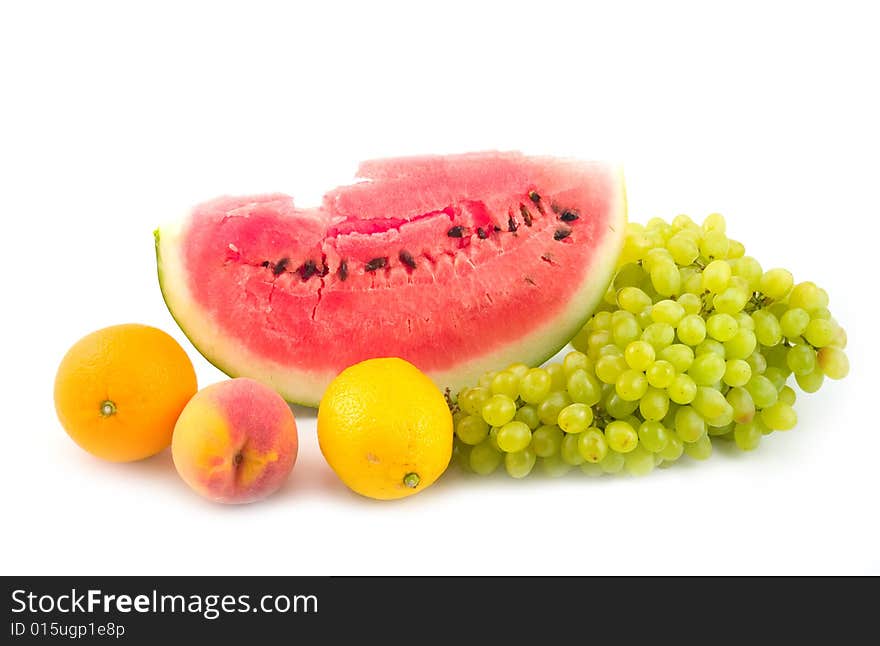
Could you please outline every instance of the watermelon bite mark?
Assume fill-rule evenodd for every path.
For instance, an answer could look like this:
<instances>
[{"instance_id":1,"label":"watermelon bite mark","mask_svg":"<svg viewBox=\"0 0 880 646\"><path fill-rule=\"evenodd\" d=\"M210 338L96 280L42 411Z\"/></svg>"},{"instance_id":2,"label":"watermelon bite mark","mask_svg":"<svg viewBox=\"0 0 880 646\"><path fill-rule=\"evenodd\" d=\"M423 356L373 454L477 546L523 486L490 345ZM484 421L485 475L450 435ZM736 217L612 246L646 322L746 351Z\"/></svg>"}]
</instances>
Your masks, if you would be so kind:
<instances>
[{"instance_id":1,"label":"watermelon bite mark","mask_svg":"<svg viewBox=\"0 0 880 646\"><path fill-rule=\"evenodd\" d=\"M157 257L163 295L178 323L200 351L228 374L254 377L272 385L291 401L315 405L331 379L346 366L371 357L401 356L428 373L441 386L456 390L484 372L517 361L536 364L555 353L577 330L607 286L624 234L625 198L620 169L608 164L528 157L515 153L484 153L447 157L409 158L364 162L358 174L368 180L330 191L319 208L298 209L289 196L224 197L196 206L183 221L157 232Z\"/></svg>"}]
</instances>

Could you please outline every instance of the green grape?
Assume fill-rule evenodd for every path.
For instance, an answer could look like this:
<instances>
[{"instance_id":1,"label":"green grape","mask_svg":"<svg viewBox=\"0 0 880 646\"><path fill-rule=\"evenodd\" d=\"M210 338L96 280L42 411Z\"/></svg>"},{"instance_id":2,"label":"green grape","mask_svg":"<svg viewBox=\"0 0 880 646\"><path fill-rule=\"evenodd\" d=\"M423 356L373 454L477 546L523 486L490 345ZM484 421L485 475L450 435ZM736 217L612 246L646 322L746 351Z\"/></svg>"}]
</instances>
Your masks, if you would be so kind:
<instances>
[{"instance_id":1,"label":"green grape","mask_svg":"<svg viewBox=\"0 0 880 646\"><path fill-rule=\"evenodd\" d=\"M605 330L610 331L612 324L612 313L608 311L598 311L593 317L590 322L593 330Z\"/></svg>"},{"instance_id":2,"label":"green grape","mask_svg":"<svg viewBox=\"0 0 880 646\"><path fill-rule=\"evenodd\" d=\"M464 415L457 423L455 427L456 434L461 441L469 445L477 445L486 439L489 431L489 426L480 416L474 415Z\"/></svg>"},{"instance_id":3,"label":"green grape","mask_svg":"<svg viewBox=\"0 0 880 646\"><path fill-rule=\"evenodd\" d=\"M819 319L831 322L833 317L829 309L825 308L817 308L819 309L810 310L811 319Z\"/></svg>"},{"instance_id":4,"label":"green grape","mask_svg":"<svg viewBox=\"0 0 880 646\"><path fill-rule=\"evenodd\" d=\"M595 464L588 461L583 464L580 467L581 472L590 477L596 477L604 475L604 471L600 464Z\"/></svg>"},{"instance_id":5,"label":"green grape","mask_svg":"<svg viewBox=\"0 0 880 646\"><path fill-rule=\"evenodd\" d=\"M538 405L537 409L539 418L543 424L552 425L557 423L559 413L567 406L572 403L566 391L553 391Z\"/></svg>"},{"instance_id":6,"label":"green grape","mask_svg":"<svg viewBox=\"0 0 880 646\"><path fill-rule=\"evenodd\" d=\"M681 294L699 295L702 291L701 280L701 272L695 267L681 267L679 270L679 280L681 287Z\"/></svg>"},{"instance_id":7,"label":"green grape","mask_svg":"<svg viewBox=\"0 0 880 646\"><path fill-rule=\"evenodd\" d=\"M754 401L751 395L745 388L739 387L734 387L729 390L726 396L726 399L732 409L733 415L733 420L737 423L742 424L751 422L755 415L756 411Z\"/></svg>"},{"instance_id":8,"label":"green grape","mask_svg":"<svg viewBox=\"0 0 880 646\"><path fill-rule=\"evenodd\" d=\"M739 449L745 451L750 451L756 449L760 443L763 434L757 425L750 423L744 424L737 424L734 429L734 440Z\"/></svg>"},{"instance_id":9,"label":"green grape","mask_svg":"<svg viewBox=\"0 0 880 646\"><path fill-rule=\"evenodd\" d=\"M745 360L739 359L733 359L726 362L725 372L722 378L724 383L732 387L740 387L745 385L752 378L752 371L751 367Z\"/></svg>"},{"instance_id":10,"label":"green grape","mask_svg":"<svg viewBox=\"0 0 880 646\"><path fill-rule=\"evenodd\" d=\"M755 258L748 256L743 256L734 261L735 265L733 269L733 274L744 279L748 295L758 289L763 272L761 265Z\"/></svg>"},{"instance_id":11,"label":"green grape","mask_svg":"<svg viewBox=\"0 0 880 646\"><path fill-rule=\"evenodd\" d=\"M652 285L658 294L664 296L677 296L681 290L681 277L678 268L673 260L669 262L655 262L650 271L650 276Z\"/></svg>"},{"instance_id":12,"label":"green grape","mask_svg":"<svg viewBox=\"0 0 880 646\"><path fill-rule=\"evenodd\" d=\"M674 261L670 253L665 248L657 247L648 251L643 262L643 266L649 274L657 265L675 265Z\"/></svg>"},{"instance_id":13,"label":"green grape","mask_svg":"<svg viewBox=\"0 0 880 646\"><path fill-rule=\"evenodd\" d=\"M651 315L651 309L647 308L635 316L638 324L639 324L640 328L644 330L648 326L653 323L653 319Z\"/></svg>"},{"instance_id":14,"label":"green grape","mask_svg":"<svg viewBox=\"0 0 880 646\"><path fill-rule=\"evenodd\" d=\"M703 220L702 229L705 232L716 231L722 234L726 233L726 222L724 217L719 213L711 213Z\"/></svg>"},{"instance_id":15,"label":"green grape","mask_svg":"<svg viewBox=\"0 0 880 646\"><path fill-rule=\"evenodd\" d=\"M490 387L492 381L498 372L492 371L482 374L478 381L478 386L484 388L488 391Z\"/></svg>"},{"instance_id":16,"label":"green grape","mask_svg":"<svg viewBox=\"0 0 880 646\"><path fill-rule=\"evenodd\" d=\"M624 319L619 319L613 325L612 331L614 342L618 347L623 348L629 343L638 339L642 333L638 323L634 317Z\"/></svg>"},{"instance_id":17,"label":"green grape","mask_svg":"<svg viewBox=\"0 0 880 646\"><path fill-rule=\"evenodd\" d=\"M589 358L594 361L599 355L601 348L606 347L613 342L613 336L609 330L598 330L597 331L591 332L587 340L587 344L585 350Z\"/></svg>"},{"instance_id":18,"label":"green grape","mask_svg":"<svg viewBox=\"0 0 880 646\"><path fill-rule=\"evenodd\" d=\"M716 314L709 317L706 323L707 332L709 336L723 343L733 338L738 330L738 325L735 319L729 314L722 313Z\"/></svg>"},{"instance_id":19,"label":"green grape","mask_svg":"<svg viewBox=\"0 0 880 646\"><path fill-rule=\"evenodd\" d=\"M620 308L633 314L637 314L652 305L652 299L643 291L636 287L625 287L617 293L617 302Z\"/></svg>"},{"instance_id":20,"label":"green grape","mask_svg":"<svg viewBox=\"0 0 880 646\"><path fill-rule=\"evenodd\" d=\"M722 359L726 359L726 350L724 345L716 340L715 339L707 338L695 348L695 355L699 356L705 354L713 353Z\"/></svg>"},{"instance_id":21,"label":"green grape","mask_svg":"<svg viewBox=\"0 0 880 646\"><path fill-rule=\"evenodd\" d=\"M847 334L844 328L843 328L838 325L835 328L835 335L833 340L830 345L837 347L841 349L845 349L847 345Z\"/></svg>"},{"instance_id":22,"label":"green grape","mask_svg":"<svg viewBox=\"0 0 880 646\"><path fill-rule=\"evenodd\" d=\"M690 406L705 419L714 419L725 414L729 411L732 416L732 408L721 392L712 388L702 387L698 387L697 392Z\"/></svg>"},{"instance_id":23,"label":"green grape","mask_svg":"<svg viewBox=\"0 0 880 646\"><path fill-rule=\"evenodd\" d=\"M562 367L567 380L576 370L592 371L593 367L592 363L584 353L575 351L566 354L563 360Z\"/></svg>"},{"instance_id":24,"label":"green grape","mask_svg":"<svg viewBox=\"0 0 880 646\"><path fill-rule=\"evenodd\" d=\"M562 440L560 448L560 455L563 461L572 466L578 466L586 461L578 449L578 443L579 439L578 434L566 434Z\"/></svg>"},{"instance_id":25,"label":"green grape","mask_svg":"<svg viewBox=\"0 0 880 646\"><path fill-rule=\"evenodd\" d=\"M638 435L636 430L627 422L617 420L608 424L605 430L605 438L609 448L618 453L627 453L635 449L638 443Z\"/></svg>"},{"instance_id":26,"label":"green grape","mask_svg":"<svg viewBox=\"0 0 880 646\"><path fill-rule=\"evenodd\" d=\"M730 264L724 260L714 260L705 267L702 273L701 285L702 289L717 294L723 292L729 285L732 274L732 270Z\"/></svg>"},{"instance_id":27,"label":"green grape","mask_svg":"<svg viewBox=\"0 0 880 646\"><path fill-rule=\"evenodd\" d=\"M671 225L673 231L678 232L683 230L696 229L699 233L699 228L693 220L687 214L679 214L674 217Z\"/></svg>"},{"instance_id":28,"label":"green grape","mask_svg":"<svg viewBox=\"0 0 880 646\"><path fill-rule=\"evenodd\" d=\"M762 435L770 435L773 431L767 427L764 423L760 414L756 414L756 415L752 422Z\"/></svg>"},{"instance_id":29,"label":"green grape","mask_svg":"<svg viewBox=\"0 0 880 646\"><path fill-rule=\"evenodd\" d=\"M767 370L767 361L763 354L759 352L755 352L746 359L752 370L752 375L762 374Z\"/></svg>"},{"instance_id":30,"label":"green grape","mask_svg":"<svg viewBox=\"0 0 880 646\"><path fill-rule=\"evenodd\" d=\"M519 395L519 378L512 373L505 370L497 373L490 385L490 392L494 395L498 394L507 396L514 401Z\"/></svg>"},{"instance_id":31,"label":"green grape","mask_svg":"<svg viewBox=\"0 0 880 646\"><path fill-rule=\"evenodd\" d=\"M685 405L693 401L697 391L697 385L689 375L685 374L679 374L674 379L672 383L667 389L670 400L678 404Z\"/></svg>"},{"instance_id":32,"label":"green grape","mask_svg":"<svg viewBox=\"0 0 880 646\"><path fill-rule=\"evenodd\" d=\"M566 385L566 377L562 365L557 363L552 363L544 366L544 370L550 375L551 381L551 391L561 391L565 389Z\"/></svg>"},{"instance_id":33,"label":"green grape","mask_svg":"<svg viewBox=\"0 0 880 646\"><path fill-rule=\"evenodd\" d=\"M800 336L805 333L806 329L810 322L810 316L806 310L799 308L793 308L787 310L780 320L781 332L785 337L792 339Z\"/></svg>"},{"instance_id":34,"label":"green grape","mask_svg":"<svg viewBox=\"0 0 880 646\"><path fill-rule=\"evenodd\" d=\"M788 374L782 370L773 366L771 366L765 371L764 376L772 382L775 388L779 391L784 387L788 376Z\"/></svg>"},{"instance_id":35,"label":"green grape","mask_svg":"<svg viewBox=\"0 0 880 646\"><path fill-rule=\"evenodd\" d=\"M616 391L612 391L605 403L605 409L607 413L616 419L624 419L631 415L638 407L639 401L631 401L625 400L618 395Z\"/></svg>"},{"instance_id":36,"label":"green grape","mask_svg":"<svg viewBox=\"0 0 880 646\"><path fill-rule=\"evenodd\" d=\"M669 362L661 359L652 363L646 370L646 377L649 385L655 388L665 389L671 384L675 377L676 371L674 366Z\"/></svg>"},{"instance_id":37,"label":"green grape","mask_svg":"<svg viewBox=\"0 0 880 646\"><path fill-rule=\"evenodd\" d=\"M700 313L702 309L702 301L699 296L694 293L684 293L676 300L684 309L686 315L695 315Z\"/></svg>"},{"instance_id":38,"label":"green grape","mask_svg":"<svg viewBox=\"0 0 880 646\"><path fill-rule=\"evenodd\" d=\"M577 369L568 378L566 387L571 399L575 402L586 404L588 406L592 406L598 403L601 398L601 385L598 379L593 375L582 369Z\"/></svg>"},{"instance_id":39,"label":"green grape","mask_svg":"<svg viewBox=\"0 0 880 646\"><path fill-rule=\"evenodd\" d=\"M620 268L615 276L613 283L613 287L618 290L628 287L635 287L642 283L646 276L646 274L640 264L636 263L627 263Z\"/></svg>"},{"instance_id":40,"label":"green grape","mask_svg":"<svg viewBox=\"0 0 880 646\"><path fill-rule=\"evenodd\" d=\"M504 462L506 471L511 477L519 479L525 477L531 472L535 465L536 461L536 454L528 448L515 453L508 453L504 455Z\"/></svg>"},{"instance_id":41,"label":"green grape","mask_svg":"<svg viewBox=\"0 0 880 646\"><path fill-rule=\"evenodd\" d=\"M644 395L647 390L648 386L647 380L643 372L635 370L629 369L620 374L615 385L617 395L622 399L629 401L637 401Z\"/></svg>"},{"instance_id":42,"label":"green grape","mask_svg":"<svg viewBox=\"0 0 880 646\"><path fill-rule=\"evenodd\" d=\"M588 344L588 340L589 336L593 331L587 324L579 330L571 340L570 343L574 349L583 352L588 352L589 349Z\"/></svg>"},{"instance_id":43,"label":"green grape","mask_svg":"<svg viewBox=\"0 0 880 646\"><path fill-rule=\"evenodd\" d=\"M602 348L599 352L599 357L609 356L614 357L624 358L623 351L620 347L612 343Z\"/></svg>"},{"instance_id":44,"label":"green grape","mask_svg":"<svg viewBox=\"0 0 880 646\"><path fill-rule=\"evenodd\" d=\"M714 352L710 352L697 356L687 373L698 386L709 386L721 380L725 373L726 369L726 363L724 359Z\"/></svg>"},{"instance_id":45,"label":"green grape","mask_svg":"<svg viewBox=\"0 0 880 646\"><path fill-rule=\"evenodd\" d=\"M532 437L531 430L525 423L517 421L512 421L499 428L496 437L496 441L501 450L508 453L512 453L520 451L529 446Z\"/></svg>"},{"instance_id":46,"label":"green grape","mask_svg":"<svg viewBox=\"0 0 880 646\"><path fill-rule=\"evenodd\" d=\"M809 343L815 347L819 348L831 345L834 338L835 331L833 323L829 320L817 318L813 318L808 325L803 335Z\"/></svg>"},{"instance_id":47,"label":"green grape","mask_svg":"<svg viewBox=\"0 0 880 646\"><path fill-rule=\"evenodd\" d=\"M702 342L706 336L706 325L704 319L698 315L694 314L689 314L684 317L679 324L677 330L678 337L682 343L691 346L695 346Z\"/></svg>"},{"instance_id":48,"label":"green grape","mask_svg":"<svg viewBox=\"0 0 880 646\"><path fill-rule=\"evenodd\" d=\"M701 415L690 406L683 406L677 410L675 418L675 432L682 441L687 443L691 443L696 441L705 434L707 430L705 421Z\"/></svg>"},{"instance_id":49,"label":"green grape","mask_svg":"<svg viewBox=\"0 0 880 646\"><path fill-rule=\"evenodd\" d=\"M813 282L803 282L794 286L789 295L789 308L799 308L808 311L815 309L827 307L828 303L827 293L820 289Z\"/></svg>"},{"instance_id":50,"label":"green grape","mask_svg":"<svg viewBox=\"0 0 880 646\"><path fill-rule=\"evenodd\" d=\"M776 268L769 270L762 275L759 285L759 291L772 300L781 300L788 294L792 287L794 282L792 274L788 270Z\"/></svg>"},{"instance_id":51,"label":"green grape","mask_svg":"<svg viewBox=\"0 0 880 646\"><path fill-rule=\"evenodd\" d=\"M701 255L707 258L713 258L722 259L727 257L729 250L729 241L723 232L715 231L710 231L705 233L699 245Z\"/></svg>"},{"instance_id":52,"label":"green grape","mask_svg":"<svg viewBox=\"0 0 880 646\"><path fill-rule=\"evenodd\" d=\"M470 452L468 460L470 468L477 474L486 476L494 472L500 464L503 458L502 454L495 450L492 445L487 439L482 442L474 446Z\"/></svg>"},{"instance_id":53,"label":"green grape","mask_svg":"<svg viewBox=\"0 0 880 646\"><path fill-rule=\"evenodd\" d=\"M778 391L775 386L768 378L763 375L754 375L750 381L744 386L752 398L757 409L762 409L772 405L778 400Z\"/></svg>"},{"instance_id":54,"label":"green grape","mask_svg":"<svg viewBox=\"0 0 880 646\"><path fill-rule=\"evenodd\" d=\"M468 471L470 470L470 455L472 448L471 446L463 444L459 442L455 442L453 448L453 454L452 458L463 470Z\"/></svg>"},{"instance_id":55,"label":"green grape","mask_svg":"<svg viewBox=\"0 0 880 646\"><path fill-rule=\"evenodd\" d=\"M565 433L577 434L586 430L591 424L593 420L593 412L591 408L581 403L572 403L561 410L558 416L557 424Z\"/></svg>"},{"instance_id":56,"label":"green grape","mask_svg":"<svg viewBox=\"0 0 880 646\"><path fill-rule=\"evenodd\" d=\"M668 241L666 247L675 262L679 265L684 266L690 265L699 257L699 248L696 242L691 238L685 235L675 234Z\"/></svg>"},{"instance_id":57,"label":"green grape","mask_svg":"<svg viewBox=\"0 0 880 646\"><path fill-rule=\"evenodd\" d=\"M583 459L591 463L598 463L608 454L608 446L602 431L595 427L591 427L578 436L578 450Z\"/></svg>"},{"instance_id":58,"label":"green grape","mask_svg":"<svg viewBox=\"0 0 880 646\"><path fill-rule=\"evenodd\" d=\"M802 391L809 393L817 392L822 386L824 382L825 376L817 360L817 367L813 372L805 375L795 375L795 379Z\"/></svg>"},{"instance_id":59,"label":"green grape","mask_svg":"<svg viewBox=\"0 0 880 646\"><path fill-rule=\"evenodd\" d=\"M783 334L781 324L771 312L765 309L756 311L752 316L755 326L755 335L759 344L769 347L775 346L781 342Z\"/></svg>"},{"instance_id":60,"label":"green grape","mask_svg":"<svg viewBox=\"0 0 880 646\"><path fill-rule=\"evenodd\" d=\"M481 415L482 406L490 396L489 389L478 386L462 390L458 398L458 404L461 409L470 415Z\"/></svg>"},{"instance_id":61,"label":"green grape","mask_svg":"<svg viewBox=\"0 0 880 646\"><path fill-rule=\"evenodd\" d=\"M536 406L529 404L527 404L520 407L517 411L513 419L524 423L531 429L534 430L540 426L540 420L538 415Z\"/></svg>"},{"instance_id":62,"label":"green grape","mask_svg":"<svg viewBox=\"0 0 880 646\"><path fill-rule=\"evenodd\" d=\"M624 456L624 467L628 474L635 476L643 476L648 474L654 469L655 463L654 454L637 445L633 450Z\"/></svg>"},{"instance_id":63,"label":"green grape","mask_svg":"<svg viewBox=\"0 0 880 646\"><path fill-rule=\"evenodd\" d=\"M552 478L557 478L562 477L571 472L572 466L564 461L559 454L545 458L538 458L538 465L542 473Z\"/></svg>"},{"instance_id":64,"label":"green grape","mask_svg":"<svg viewBox=\"0 0 880 646\"><path fill-rule=\"evenodd\" d=\"M623 469L624 463L624 457L622 454L612 450L609 450L604 458L599 463L604 473L611 474L619 473Z\"/></svg>"},{"instance_id":65,"label":"green grape","mask_svg":"<svg viewBox=\"0 0 880 646\"><path fill-rule=\"evenodd\" d=\"M669 433L662 423L658 421L645 421L640 426L638 432L640 446L653 453L661 452L667 446L669 439Z\"/></svg>"},{"instance_id":66,"label":"green grape","mask_svg":"<svg viewBox=\"0 0 880 646\"><path fill-rule=\"evenodd\" d=\"M746 329L738 329L735 335L730 339L724 343L725 354L728 359L740 359L745 360L754 352L757 347L757 339L756 335L752 330ZM750 317L746 317L749 321L753 320Z\"/></svg>"},{"instance_id":67,"label":"green grape","mask_svg":"<svg viewBox=\"0 0 880 646\"><path fill-rule=\"evenodd\" d=\"M596 361L595 368L596 375L603 383L614 384L622 373L629 368L623 356L602 356Z\"/></svg>"},{"instance_id":68,"label":"green grape","mask_svg":"<svg viewBox=\"0 0 880 646\"><path fill-rule=\"evenodd\" d=\"M645 341L640 340L634 341L628 344L624 352L624 356L627 363L632 370L644 371L655 361L655 352L654 347Z\"/></svg>"},{"instance_id":69,"label":"green grape","mask_svg":"<svg viewBox=\"0 0 880 646\"><path fill-rule=\"evenodd\" d=\"M641 336L642 340L647 342L658 352L672 344L675 338L675 329L670 325L666 323L653 323L645 328Z\"/></svg>"},{"instance_id":70,"label":"green grape","mask_svg":"<svg viewBox=\"0 0 880 646\"><path fill-rule=\"evenodd\" d=\"M737 321L739 330L741 331L746 330L754 332L755 326L754 321L749 313L744 311L740 311L735 314L734 317Z\"/></svg>"},{"instance_id":71,"label":"green grape","mask_svg":"<svg viewBox=\"0 0 880 646\"><path fill-rule=\"evenodd\" d=\"M530 370L529 366L521 362L517 362L510 365L504 370L514 375L520 379Z\"/></svg>"},{"instance_id":72,"label":"green grape","mask_svg":"<svg viewBox=\"0 0 880 646\"><path fill-rule=\"evenodd\" d=\"M651 310L651 317L654 322L667 324L673 327L677 326L678 324L685 315L685 309L681 304L673 300L666 299L654 304Z\"/></svg>"},{"instance_id":73,"label":"green grape","mask_svg":"<svg viewBox=\"0 0 880 646\"><path fill-rule=\"evenodd\" d=\"M724 439L732 439L732 433L735 426L735 422L731 421L727 424L722 426L709 426L707 433L708 436L721 438Z\"/></svg>"},{"instance_id":74,"label":"green grape","mask_svg":"<svg viewBox=\"0 0 880 646\"><path fill-rule=\"evenodd\" d=\"M665 390L650 387L644 394L639 403L639 409L642 416L645 420L654 421L662 420L667 414L669 407L669 396Z\"/></svg>"},{"instance_id":75,"label":"green grape","mask_svg":"<svg viewBox=\"0 0 880 646\"><path fill-rule=\"evenodd\" d=\"M734 315L742 310L745 306L749 299L750 293L742 288L732 286L727 288L722 292L714 297L713 303L716 311L725 314Z\"/></svg>"},{"instance_id":76,"label":"green grape","mask_svg":"<svg viewBox=\"0 0 880 646\"><path fill-rule=\"evenodd\" d=\"M551 378L549 373L545 370L541 368L534 368L527 371L527 373L519 380L518 393L524 402L531 404L537 404L541 402L551 390Z\"/></svg>"},{"instance_id":77,"label":"green grape","mask_svg":"<svg viewBox=\"0 0 880 646\"><path fill-rule=\"evenodd\" d=\"M848 375L850 367L848 357L844 351L834 346L820 348L817 358L819 366L826 377L836 380L842 379Z\"/></svg>"},{"instance_id":78,"label":"green grape","mask_svg":"<svg viewBox=\"0 0 880 646\"><path fill-rule=\"evenodd\" d=\"M761 412L761 421L770 429L776 431L782 431L791 430L797 424L797 416L791 405L777 401L777 403L765 408Z\"/></svg>"},{"instance_id":79,"label":"green grape","mask_svg":"<svg viewBox=\"0 0 880 646\"><path fill-rule=\"evenodd\" d=\"M788 350L787 357L787 366L797 375L804 375L812 373L816 369L817 358L816 351L808 345L794 345Z\"/></svg>"},{"instance_id":80,"label":"green grape","mask_svg":"<svg viewBox=\"0 0 880 646\"><path fill-rule=\"evenodd\" d=\"M711 455L712 451L712 446L710 437L708 435L704 435L696 441L692 443L688 443L684 444L684 452L693 459L700 460L708 459Z\"/></svg>"},{"instance_id":81,"label":"green grape","mask_svg":"<svg viewBox=\"0 0 880 646\"><path fill-rule=\"evenodd\" d=\"M498 427L491 427L488 436L488 440L492 446L497 452L502 453L502 449L498 446L497 441L497 437Z\"/></svg>"},{"instance_id":82,"label":"green grape","mask_svg":"<svg viewBox=\"0 0 880 646\"><path fill-rule=\"evenodd\" d=\"M720 415L706 420L707 426L712 428L719 429L727 427L733 423L734 419L734 413L732 408L728 405Z\"/></svg>"},{"instance_id":83,"label":"green grape","mask_svg":"<svg viewBox=\"0 0 880 646\"><path fill-rule=\"evenodd\" d=\"M665 462L673 462L680 458L683 452L683 448L684 444L680 438L674 433L667 430L667 442L664 448L659 451L658 454Z\"/></svg>"},{"instance_id":84,"label":"green grape","mask_svg":"<svg viewBox=\"0 0 880 646\"><path fill-rule=\"evenodd\" d=\"M778 402L782 402L790 406L794 405L796 401L796 393L790 386L786 385L780 390L778 397Z\"/></svg>"},{"instance_id":85,"label":"green grape","mask_svg":"<svg viewBox=\"0 0 880 646\"><path fill-rule=\"evenodd\" d=\"M562 430L557 426L553 425L543 425L536 429L532 434L532 439L531 448L537 456L545 458L556 454L559 452L564 434Z\"/></svg>"},{"instance_id":86,"label":"green grape","mask_svg":"<svg viewBox=\"0 0 880 646\"><path fill-rule=\"evenodd\" d=\"M692 364L695 356L693 350L690 346L682 344L674 344L665 348L658 353L659 359L669 362L677 372L682 373L687 371Z\"/></svg>"},{"instance_id":87,"label":"green grape","mask_svg":"<svg viewBox=\"0 0 880 646\"><path fill-rule=\"evenodd\" d=\"M496 394L487 399L482 406L481 413L483 418L488 425L500 427L512 420L516 412L516 404L510 397L500 394Z\"/></svg>"}]
</instances>

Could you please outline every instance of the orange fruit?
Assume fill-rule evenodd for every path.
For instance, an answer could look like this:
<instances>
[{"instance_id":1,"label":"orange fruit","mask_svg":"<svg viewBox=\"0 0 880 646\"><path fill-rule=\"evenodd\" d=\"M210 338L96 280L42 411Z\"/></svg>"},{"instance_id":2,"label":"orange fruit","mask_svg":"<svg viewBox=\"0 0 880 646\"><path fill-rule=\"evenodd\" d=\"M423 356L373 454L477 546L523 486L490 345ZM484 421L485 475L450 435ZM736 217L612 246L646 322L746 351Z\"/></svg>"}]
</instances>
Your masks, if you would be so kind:
<instances>
[{"instance_id":1,"label":"orange fruit","mask_svg":"<svg viewBox=\"0 0 880 646\"><path fill-rule=\"evenodd\" d=\"M451 458L453 439L452 416L444 396L433 382L413 365L399 358L378 358L361 362L346 369L331 382L320 403L317 420L317 433L321 451L331 467L346 485L358 494L377 499L393 499L411 495L427 488L445 471Z\"/></svg>"},{"instance_id":2,"label":"orange fruit","mask_svg":"<svg viewBox=\"0 0 880 646\"><path fill-rule=\"evenodd\" d=\"M197 381L193 365L182 347L168 334L156 328L138 324L125 324L108 327L91 333L75 343L63 358L57 372L54 387L54 398L57 415L64 429L79 446L96 456L114 462L134 461L154 455L169 446L177 418L184 407L197 390Z\"/></svg>"}]
</instances>

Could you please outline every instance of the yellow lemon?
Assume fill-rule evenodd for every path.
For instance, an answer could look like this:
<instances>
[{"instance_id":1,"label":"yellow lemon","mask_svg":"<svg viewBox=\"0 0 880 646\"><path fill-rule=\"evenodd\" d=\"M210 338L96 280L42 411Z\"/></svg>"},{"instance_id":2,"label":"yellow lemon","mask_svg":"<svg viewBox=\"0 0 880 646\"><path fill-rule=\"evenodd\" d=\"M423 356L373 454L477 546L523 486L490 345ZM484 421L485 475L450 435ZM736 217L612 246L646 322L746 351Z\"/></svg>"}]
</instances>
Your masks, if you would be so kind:
<instances>
[{"instance_id":1,"label":"yellow lemon","mask_svg":"<svg viewBox=\"0 0 880 646\"><path fill-rule=\"evenodd\" d=\"M317 420L318 441L325 459L343 482L356 493L376 499L393 499L408 496L427 488L445 471L450 461L453 443L453 426L452 417L444 396L430 379L410 363L398 358L380 358L367 360L349 367L337 376L327 389L320 403Z\"/></svg>"}]
</instances>

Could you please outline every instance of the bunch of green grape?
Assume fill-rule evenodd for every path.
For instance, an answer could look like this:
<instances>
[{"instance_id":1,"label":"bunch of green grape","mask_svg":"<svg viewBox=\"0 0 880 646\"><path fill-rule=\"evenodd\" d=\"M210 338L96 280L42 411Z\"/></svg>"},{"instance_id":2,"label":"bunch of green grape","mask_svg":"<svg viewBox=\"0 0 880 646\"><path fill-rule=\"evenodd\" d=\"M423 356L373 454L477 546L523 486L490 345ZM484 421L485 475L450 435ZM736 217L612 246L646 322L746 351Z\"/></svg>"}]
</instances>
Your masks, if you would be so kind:
<instances>
[{"instance_id":1,"label":"bunch of green grape","mask_svg":"<svg viewBox=\"0 0 880 646\"><path fill-rule=\"evenodd\" d=\"M712 213L700 226L683 214L670 223L656 217L645 226L629 223L618 270L598 310L570 343L575 349L560 362L534 368L519 363L484 375L475 386L460 391L453 409L456 457L468 469L486 476L502 466L514 478L526 477L537 466L549 475L561 475L578 466L588 476L621 471L640 476L686 455L697 460L710 457L713 439L733 441L741 450L754 450L770 432L791 430L796 424L795 391L788 383L791 376L803 392L816 392L827 378L840 379L847 376L846 333L830 314L828 293L811 282L797 283L786 269L763 269L740 242L727 238L724 217Z\"/></svg>"}]
</instances>

